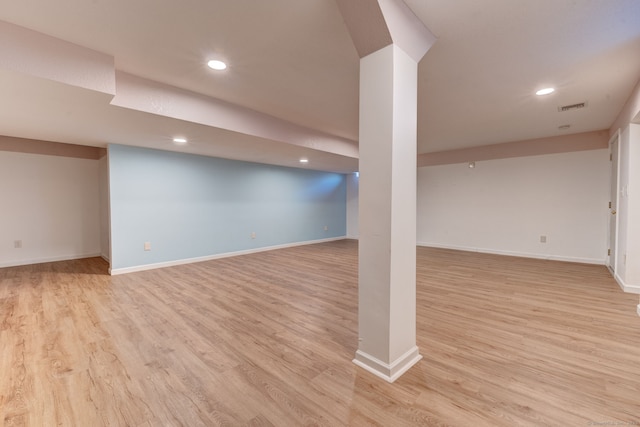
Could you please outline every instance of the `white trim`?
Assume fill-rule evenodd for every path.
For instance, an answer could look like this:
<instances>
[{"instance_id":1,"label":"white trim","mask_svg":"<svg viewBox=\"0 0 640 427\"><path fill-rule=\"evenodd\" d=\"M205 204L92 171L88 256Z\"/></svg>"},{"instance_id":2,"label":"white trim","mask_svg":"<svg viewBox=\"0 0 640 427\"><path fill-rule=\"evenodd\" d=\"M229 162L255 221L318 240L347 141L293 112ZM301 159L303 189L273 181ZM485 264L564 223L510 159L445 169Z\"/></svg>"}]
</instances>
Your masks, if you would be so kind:
<instances>
[{"instance_id":1,"label":"white trim","mask_svg":"<svg viewBox=\"0 0 640 427\"><path fill-rule=\"evenodd\" d=\"M621 150L620 146L621 130L619 127L612 137L608 141L611 166L610 168L613 169L612 148L614 142L618 143L616 163L616 179L615 206L617 210L620 203L620 160ZM609 248L614 250L614 258L612 261L610 255L607 255L606 264L609 268L615 271L618 267L618 257L619 252L618 248L619 244L618 232L619 228L619 215L616 215L614 219L615 223L615 230L616 234L615 239L615 248ZM607 246L609 246L611 239L610 231L611 229L610 219L611 213L611 209L609 209L609 214L607 217ZM612 170L610 174L610 180L613 175L613 171ZM613 203L612 199L609 203Z\"/></svg>"},{"instance_id":2,"label":"white trim","mask_svg":"<svg viewBox=\"0 0 640 427\"><path fill-rule=\"evenodd\" d=\"M613 274L613 275L616 281L620 287L624 292L629 293L640 294L640 285L632 285L625 283L625 281L616 273Z\"/></svg>"},{"instance_id":3,"label":"white trim","mask_svg":"<svg viewBox=\"0 0 640 427\"><path fill-rule=\"evenodd\" d=\"M640 317L640 304L638 304L637 309L637 313Z\"/></svg>"},{"instance_id":4,"label":"white trim","mask_svg":"<svg viewBox=\"0 0 640 427\"><path fill-rule=\"evenodd\" d=\"M0 268L13 267L35 264L38 264L52 262L66 261L89 258L97 257L101 257L101 253L91 253L89 254L81 254L60 256L39 258L25 259L6 262L0 263Z\"/></svg>"},{"instance_id":5,"label":"white trim","mask_svg":"<svg viewBox=\"0 0 640 427\"><path fill-rule=\"evenodd\" d=\"M115 275L124 274L149 270L168 267L207 261L212 260L250 254L293 247L327 242L340 240L344 240L347 236L337 236L339 237L328 238L309 241L297 242L271 246L238 251L222 253L192 258L143 265L137 266L113 269L109 268L109 275Z\"/></svg>"},{"instance_id":6,"label":"white trim","mask_svg":"<svg viewBox=\"0 0 640 427\"><path fill-rule=\"evenodd\" d=\"M383 379L390 383L392 383L423 358L421 354L420 356L418 347L414 346L404 354L398 358L393 362L389 364L382 361L360 350L357 349L356 356L353 360L354 364Z\"/></svg>"},{"instance_id":7,"label":"white trim","mask_svg":"<svg viewBox=\"0 0 640 427\"><path fill-rule=\"evenodd\" d=\"M539 259L580 263L603 265L605 266L606 258L599 259L578 257L559 256L546 254L541 254L512 251L507 251L492 249L460 246L421 242L417 242L417 246L438 248L491 254Z\"/></svg>"}]
</instances>

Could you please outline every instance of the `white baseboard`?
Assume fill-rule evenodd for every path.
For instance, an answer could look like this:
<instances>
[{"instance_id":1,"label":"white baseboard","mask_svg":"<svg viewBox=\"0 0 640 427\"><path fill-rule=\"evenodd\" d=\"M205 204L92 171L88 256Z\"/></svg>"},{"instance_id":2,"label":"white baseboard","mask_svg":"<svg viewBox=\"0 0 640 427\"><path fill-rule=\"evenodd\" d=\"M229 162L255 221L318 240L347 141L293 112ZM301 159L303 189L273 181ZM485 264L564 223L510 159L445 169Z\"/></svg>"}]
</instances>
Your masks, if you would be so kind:
<instances>
[{"instance_id":1,"label":"white baseboard","mask_svg":"<svg viewBox=\"0 0 640 427\"><path fill-rule=\"evenodd\" d=\"M508 251L484 248L471 247L450 245L425 242L417 242L417 246L429 247L474 252L519 257L569 262L590 264L605 265L606 259L604 258L600 259L577 257L561 256L523 252L513 251Z\"/></svg>"},{"instance_id":2,"label":"white baseboard","mask_svg":"<svg viewBox=\"0 0 640 427\"><path fill-rule=\"evenodd\" d=\"M48 257L33 258L16 260L14 261L0 262L0 268L21 266L25 265L38 264L52 262L66 261L80 259L96 257L100 257L102 255L99 253L90 253L88 254L84 254L64 255Z\"/></svg>"},{"instance_id":3,"label":"white baseboard","mask_svg":"<svg viewBox=\"0 0 640 427\"><path fill-rule=\"evenodd\" d=\"M99 256L107 262L110 263L110 259L108 255L102 254Z\"/></svg>"},{"instance_id":4,"label":"white baseboard","mask_svg":"<svg viewBox=\"0 0 640 427\"><path fill-rule=\"evenodd\" d=\"M353 359L353 363L388 382L392 383L413 366L422 359L417 346L415 346L391 363L386 363L360 350L357 350L355 359Z\"/></svg>"},{"instance_id":5,"label":"white baseboard","mask_svg":"<svg viewBox=\"0 0 640 427\"><path fill-rule=\"evenodd\" d=\"M624 292L629 293L640 294L640 285L632 285L628 284L616 273L613 274L613 275L616 281L621 288Z\"/></svg>"},{"instance_id":6,"label":"white baseboard","mask_svg":"<svg viewBox=\"0 0 640 427\"><path fill-rule=\"evenodd\" d=\"M340 240L344 240L347 236L338 236L338 237L291 243L251 249L239 251L216 254L199 257L164 262L123 268L109 269L109 274L114 275L124 274L174 266L200 262L224 258L256 253L293 247L327 242Z\"/></svg>"}]
</instances>

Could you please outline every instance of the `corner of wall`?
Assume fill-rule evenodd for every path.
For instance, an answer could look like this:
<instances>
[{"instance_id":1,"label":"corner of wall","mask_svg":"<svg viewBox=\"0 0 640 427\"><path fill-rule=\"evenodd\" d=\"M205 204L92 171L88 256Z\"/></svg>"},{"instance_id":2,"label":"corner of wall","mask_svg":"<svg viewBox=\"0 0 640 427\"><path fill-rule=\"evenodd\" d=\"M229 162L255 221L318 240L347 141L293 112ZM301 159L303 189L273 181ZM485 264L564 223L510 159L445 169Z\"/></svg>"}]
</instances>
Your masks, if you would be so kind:
<instances>
[{"instance_id":1,"label":"corner of wall","mask_svg":"<svg viewBox=\"0 0 640 427\"><path fill-rule=\"evenodd\" d=\"M629 97L624 106L614 121L614 122L609 131L611 137L618 129L623 129L630 123L640 121L640 80L639 80L629 96Z\"/></svg>"}]
</instances>

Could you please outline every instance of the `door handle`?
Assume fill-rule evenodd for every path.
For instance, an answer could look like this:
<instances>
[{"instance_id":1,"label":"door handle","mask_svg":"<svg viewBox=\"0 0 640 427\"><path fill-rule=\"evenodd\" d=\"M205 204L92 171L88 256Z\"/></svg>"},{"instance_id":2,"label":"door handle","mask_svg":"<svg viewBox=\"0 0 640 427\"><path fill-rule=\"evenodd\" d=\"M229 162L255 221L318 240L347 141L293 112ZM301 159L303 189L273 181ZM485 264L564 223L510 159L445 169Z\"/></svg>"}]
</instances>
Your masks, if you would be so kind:
<instances>
[{"instance_id":1,"label":"door handle","mask_svg":"<svg viewBox=\"0 0 640 427\"><path fill-rule=\"evenodd\" d=\"M616 213L616 210L612 210L611 213L612 215L616 215L617 211Z\"/></svg>"}]
</instances>

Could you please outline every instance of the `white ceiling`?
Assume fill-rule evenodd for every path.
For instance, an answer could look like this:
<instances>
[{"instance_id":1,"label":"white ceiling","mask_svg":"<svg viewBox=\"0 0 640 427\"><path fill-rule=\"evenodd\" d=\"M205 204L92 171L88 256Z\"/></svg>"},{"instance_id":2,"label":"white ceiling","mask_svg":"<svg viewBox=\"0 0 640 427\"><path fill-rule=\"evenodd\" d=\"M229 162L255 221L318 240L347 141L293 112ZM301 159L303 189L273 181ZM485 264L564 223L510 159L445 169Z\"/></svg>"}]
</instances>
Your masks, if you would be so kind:
<instances>
[{"instance_id":1,"label":"white ceiling","mask_svg":"<svg viewBox=\"0 0 640 427\"><path fill-rule=\"evenodd\" d=\"M419 119L418 153L424 153L597 130L609 128L640 77L640 0L405 0L409 7L439 39L419 65ZM292 123L341 138L358 141L358 56L334 0L193 0L171 1L147 0L0 0L0 21L8 22L112 56L117 70L258 111ZM340 171L357 170L357 158L267 138L261 138L188 121L111 105L110 96L0 68L0 135L91 145L129 144L299 167L298 157L310 157L312 168ZM230 68L217 74L205 66L211 56L226 60ZM559 114L557 106L587 101L588 108ZM558 92L543 98L532 96L535 89L554 85ZM191 142L185 148L171 144L171 136L185 134ZM557 128L566 124L572 125L568 131Z\"/></svg>"}]
</instances>

